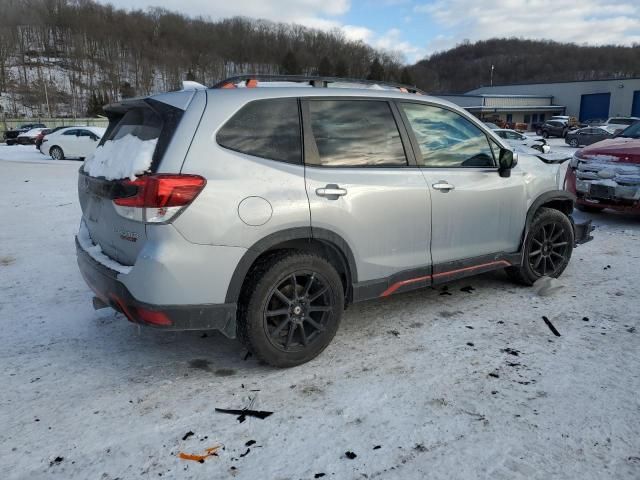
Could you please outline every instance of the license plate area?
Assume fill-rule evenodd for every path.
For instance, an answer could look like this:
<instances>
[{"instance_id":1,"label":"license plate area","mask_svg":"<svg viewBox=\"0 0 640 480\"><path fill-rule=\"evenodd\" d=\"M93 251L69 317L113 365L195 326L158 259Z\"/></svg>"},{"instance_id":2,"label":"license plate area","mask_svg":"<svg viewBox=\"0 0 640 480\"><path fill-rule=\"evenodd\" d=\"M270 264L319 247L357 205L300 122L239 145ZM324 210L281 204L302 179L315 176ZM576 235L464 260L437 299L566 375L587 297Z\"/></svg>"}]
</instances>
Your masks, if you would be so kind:
<instances>
[{"instance_id":1,"label":"license plate area","mask_svg":"<svg viewBox=\"0 0 640 480\"><path fill-rule=\"evenodd\" d=\"M589 191L589 196L602 199L611 199L615 198L615 187L604 185L595 184L591 184Z\"/></svg>"}]
</instances>

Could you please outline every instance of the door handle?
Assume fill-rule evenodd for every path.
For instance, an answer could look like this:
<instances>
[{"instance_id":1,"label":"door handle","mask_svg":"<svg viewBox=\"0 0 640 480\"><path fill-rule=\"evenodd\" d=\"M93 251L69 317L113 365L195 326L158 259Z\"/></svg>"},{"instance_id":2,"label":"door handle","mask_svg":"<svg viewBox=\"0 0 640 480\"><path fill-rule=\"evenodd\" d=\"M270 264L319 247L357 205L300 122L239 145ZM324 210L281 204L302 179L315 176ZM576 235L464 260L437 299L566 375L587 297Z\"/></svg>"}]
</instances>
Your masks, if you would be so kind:
<instances>
[{"instance_id":1,"label":"door handle","mask_svg":"<svg viewBox=\"0 0 640 480\"><path fill-rule=\"evenodd\" d=\"M316 195L326 198L330 200L337 200L341 196L347 195L347 190L339 187L337 184L328 184L323 188L316 188Z\"/></svg>"},{"instance_id":2,"label":"door handle","mask_svg":"<svg viewBox=\"0 0 640 480\"><path fill-rule=\"evenodd\" d=\"M433 184L432 187L437 190L440 190L446 193L447 192L455 189L454 185L452 185L447 182L443 180L438 181L438 182Z\"/></svg>"}]
</instances>

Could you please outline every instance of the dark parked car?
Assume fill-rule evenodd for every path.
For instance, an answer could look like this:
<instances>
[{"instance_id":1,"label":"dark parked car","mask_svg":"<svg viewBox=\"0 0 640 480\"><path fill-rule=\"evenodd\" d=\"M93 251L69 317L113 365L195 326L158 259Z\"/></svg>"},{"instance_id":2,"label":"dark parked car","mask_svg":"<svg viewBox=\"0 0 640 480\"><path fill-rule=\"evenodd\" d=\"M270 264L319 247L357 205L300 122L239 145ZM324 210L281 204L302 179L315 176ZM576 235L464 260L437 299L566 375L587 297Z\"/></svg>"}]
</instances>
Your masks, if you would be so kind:
<instances>
[{"instance_id":1,"label":"dark parked car","mask_svg":"<svg viewBox=\"0 0 640 480\"><path fill-rule=\"evenodd\" d=\"M552 136L557 137L563 138L567 133L570 129L570 127L567 122L560 120L547 120L541 127L537 129L536 133L544 138L547 138Z\"/></svg>"},{"instance_id":2,"label":"dark parked car","mask_svg":"<svg viewBox=\"0 0 640 480\"><path fill-rule=\"evenodd\" d=\"M590 145L605 139L612 138L614 134L612 134L604 128L600 127L587 127L567 132L565 139L566 143L575 148L586 145Z\"/></svg>"},{"instance_id":3,"label":"dark parked car","mask_svg":"<svg viewBox=\"0 0 640 480\"><path fill-rule=\"evenodd\" d=\"M31 129L40 128L46 128L46 125L39 123L31 123L29 124L24 124L20 126L20 127L16 129L10 130L4 132L4 138L7 145L13 145L17 144L17 137L21 134L25 133Z\"/></svg>"}]
</instances>

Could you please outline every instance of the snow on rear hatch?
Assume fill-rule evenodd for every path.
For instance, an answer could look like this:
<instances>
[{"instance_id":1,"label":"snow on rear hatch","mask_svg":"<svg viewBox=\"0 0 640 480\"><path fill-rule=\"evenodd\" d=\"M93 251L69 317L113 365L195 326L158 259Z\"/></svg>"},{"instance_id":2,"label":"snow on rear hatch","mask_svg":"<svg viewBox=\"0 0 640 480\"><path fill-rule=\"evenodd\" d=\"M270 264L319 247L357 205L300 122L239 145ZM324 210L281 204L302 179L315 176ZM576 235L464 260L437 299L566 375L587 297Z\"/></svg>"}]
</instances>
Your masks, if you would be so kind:
<instances>
[{"instance_id":1,"label":"snow on rear hatch","mask_svg":"<svg viewBox=\"0 0 640 480\"><path fill-rule=\"evenodd\" d=\"M84 165L84 172L93 177L103 177L108 180L128 178L132 180L150 169L156 145L157 139L142 140L130 134L115 140L108 140L102 145L97 148L93 155L87 158Z\"/></svg>"},{"instance_id":2,"label":"snow on rear hatch","mask_svg":"<svg viewBox=\"0 0 640 480\"><path fill-rule=\"evenodd\" d=\"M111 132L107 131L107 138L84 163L84 172L93 177L103 177L107 180L115 180L128 178L132 180L151 169L155 150L162 130L162 120L151 108L131 108L117 122L111 121L116 124Z\"/></svg>"}]
</instances>

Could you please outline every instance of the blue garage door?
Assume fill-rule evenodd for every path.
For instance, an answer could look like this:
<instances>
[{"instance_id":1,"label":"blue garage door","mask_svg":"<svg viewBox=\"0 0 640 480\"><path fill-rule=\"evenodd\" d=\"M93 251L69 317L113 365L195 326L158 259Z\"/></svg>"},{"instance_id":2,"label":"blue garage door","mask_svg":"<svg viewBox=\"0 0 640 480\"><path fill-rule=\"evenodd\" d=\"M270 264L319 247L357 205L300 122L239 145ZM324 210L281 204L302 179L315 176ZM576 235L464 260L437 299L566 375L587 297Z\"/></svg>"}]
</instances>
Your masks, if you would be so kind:
<instances>
[{"instance_id":1,"label":"blue garage door","mask_svg":"<svg viewBox=\"0 0 640 480\"><path fill-rule=\"evenodd\" d=\"M632 107L631 116L640 117L640 90L636 90L638 91L634 91Z\"/></svg>"},{"instance_id":2,"label":"blue garage door","mask_svg":"<svg viewBox=\"0 0 640 480\"><path fill-rule=\"evenodd\" d=\"M609 115L610 93L600 93L598 94L586 94L581 96L580 114L579 119L580 121L584 121L592 119L607 119Z\"/></svg>"}]
</instances>

